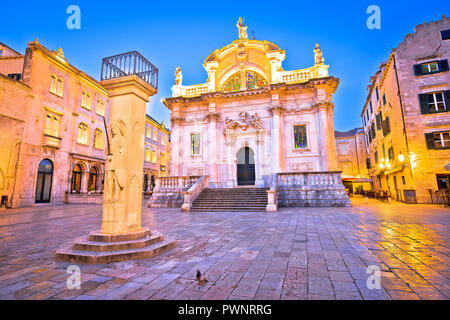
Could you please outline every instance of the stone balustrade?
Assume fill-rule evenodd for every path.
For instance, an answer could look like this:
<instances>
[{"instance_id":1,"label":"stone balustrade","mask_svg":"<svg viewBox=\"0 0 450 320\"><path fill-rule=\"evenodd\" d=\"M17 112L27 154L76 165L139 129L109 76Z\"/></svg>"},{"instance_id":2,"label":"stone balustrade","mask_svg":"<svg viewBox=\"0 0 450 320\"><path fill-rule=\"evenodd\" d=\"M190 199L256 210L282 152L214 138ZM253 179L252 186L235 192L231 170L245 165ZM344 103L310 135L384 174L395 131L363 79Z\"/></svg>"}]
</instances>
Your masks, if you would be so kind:
<instances>
[{"instance_id":1,"label":"stone balustrade","mask_svg":"<svg viewBox=\"0 0 450 320\"><path fill-rule=\"evenodd\" d=\"M312 71L311 69L304 69L302 70L286 71L282 73L281 78L283 83L285 83L306 82L313 78Z\"/></svg>"},{"instance_id":2,"label":"stone balustrade","mask_svg":"<svg viewBox=\"0 0 450 320\"><path fill-rule=\"evenodd\" d=\"M148 207L167 207L171 208L178 207L178 208L182 206L184 202L184 195L191 187L197 183L201 176L174 176L170 177L160 177L156 179L155 183L155 187L151 198L149 202Z\"/></svg>"},{"instance_id":3,"label":"stone balustrade","mask_svg":"<svg viewBox=\"0 0 450 320\"><path fill-rule=\"evenodd\" d=\"M351 206L351 202L342 183L341 176L341 172L310 172L288 173L279 173L276 178L276 197L274 200L279 207L337 207ZM273 205L267 209L274 209ZM269 195L269 206L270 204L270 193Z\"/></svg>"},{"instance_id":4,"label":"stone balustrade","mask_svg":"<svg viewBox=\"0 0 450 320\"><path fill-rule=\"evenodd\" d=\"M191 186L189 190L184 193L184 202L182 206L182 211L189 212L192 206L192 205L198 197L209 185L209 176L202 176L198 181Z\"/></svg>"},{"instance_id":5,"label":"stone balustrade","mask_svg":"<svg viewBox=\"0 0 450 320\"><path fill-rule=\"evenodd\" d=\"M155 183L155 190L174 189L184 190L185 189L189 189L192 185L196 183L200 176L181 176L177 177L158 177Z\"/></svg>"},{"instance_id":6,"label":"stone balustrade","mask_svg":"<svg viewBox=\"0 0 450 320\"><path fill-rule=\"evenodd\" d=\"M335 185L342 185L341 172L303 172L301 173L281 173L277 175L277 181L276 185L279 187L290 186L306 186Z\"/></svg>"}]
</instances>

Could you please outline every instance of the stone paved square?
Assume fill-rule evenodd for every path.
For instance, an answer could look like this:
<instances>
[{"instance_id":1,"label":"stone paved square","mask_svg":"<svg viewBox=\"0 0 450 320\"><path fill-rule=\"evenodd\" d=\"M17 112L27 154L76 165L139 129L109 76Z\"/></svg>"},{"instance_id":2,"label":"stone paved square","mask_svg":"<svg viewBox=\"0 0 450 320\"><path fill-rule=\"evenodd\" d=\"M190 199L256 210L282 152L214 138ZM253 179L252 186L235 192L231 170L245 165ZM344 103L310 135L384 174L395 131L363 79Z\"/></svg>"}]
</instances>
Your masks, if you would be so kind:
<instances>
[{"instance_id":1,"label":"stone paved square","mask_svg":"<svg viewBox=\"0 0 450 320\"><path fill-rule=\"evenodd\" d=\"M98 228L101 221L101 207L92 205L48 206L2 211L0 215L0 299L109 299L227 300L254 299L268 300L331 299L345 300L368 299L450 299L450 209L427 205L406 205L398 203L387 204L371 199L367 205L361 198L353 198L353 208L284 208L275 213L183 213L178 209L143 209L143 225L177 240L178 244L175 248L151 259L100 265L82 265L81 289L69 290L66 283L69 276L66 272L69 263L54 263L54 254L61 245ZM367 285L367 266L379 266L381 276L381 288L370 290ZM201 270L209 282L200 287L195 280L196 270Z\"/></svg>"}]
</instances>

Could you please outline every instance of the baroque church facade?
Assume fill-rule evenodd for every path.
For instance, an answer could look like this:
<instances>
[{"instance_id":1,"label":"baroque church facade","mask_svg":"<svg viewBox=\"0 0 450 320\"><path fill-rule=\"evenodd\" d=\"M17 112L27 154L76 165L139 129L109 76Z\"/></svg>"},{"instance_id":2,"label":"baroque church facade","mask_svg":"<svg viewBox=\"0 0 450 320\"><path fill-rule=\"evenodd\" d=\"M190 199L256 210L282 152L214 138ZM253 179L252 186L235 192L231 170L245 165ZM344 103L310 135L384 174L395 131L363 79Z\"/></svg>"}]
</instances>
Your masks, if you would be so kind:
<instances>
[{"instance_id":1,"label":"baroque church facade","mask_svg":"<svg viewBox=\"0 0 450 320\"><path fill-rule=\"evenodd\" d=\"M281 66L286 54L281 48L271 42L248 39L247 29L241 18L238 22L239 38L221 49L215 51L205 60L204 67L208 74L208 79L204 84L184 86L181 68L176 69L176 82L172 89L173 96L162 101L171 112L172 127L171 160L171 176L209 176L209 188L233 188L241 186L253 186L261 188L269 188L274 175L283 173L334 172L337 168L337 158L333 119L333 97L340 80L329 75L319 44L314 49L314 65L308 68L286 72Z\"/></svg>"}]
</instances>

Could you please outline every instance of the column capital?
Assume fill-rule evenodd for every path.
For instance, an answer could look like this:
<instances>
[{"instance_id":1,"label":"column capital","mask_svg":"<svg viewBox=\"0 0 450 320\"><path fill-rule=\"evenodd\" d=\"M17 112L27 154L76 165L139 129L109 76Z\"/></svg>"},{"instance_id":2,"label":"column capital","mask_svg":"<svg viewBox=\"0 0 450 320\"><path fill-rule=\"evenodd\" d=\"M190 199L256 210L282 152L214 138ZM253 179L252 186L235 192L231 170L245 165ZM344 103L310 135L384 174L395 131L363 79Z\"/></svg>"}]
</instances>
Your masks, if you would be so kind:
<instances>
[{"instance_id":1,"label":"column capital","mask_svg":"<svg viewBox=\"0 0 450 320\"><path fill-rule=\"evenodd\" d=\"M335 109L334 108L334 103L333 103L329 101L320 101L312 105L313 109L318 108L316 109L322 110L326 110L326 111Z\"/></svg>"},{"instance_id":2,"label":"column capital","mask_svg":"<svg viewBox=\"0 0 450 320\"><path fill-rule=\"evenodd\" d=\"M215 112L210 112L206 115L205 120L209 122L214 122L218 120L219 118L219 113Z\"/></svg>"},{"instance_id":3,"label":"column capital","mask_svg":"<svg viewBox=\"0 0 450 320\"><path fill-rule=\"evenodd\" d=\"M175 116L171 118L171 121L173 125L181 125L185 120L185 118L181 116Z\"/></svg>"},{"instance_id":4,"label":"column capital","mask_svg":"<svg viewBox=\"0 0 450 320\"><path fill-rule=\"evenodd\" d=\"M280 115L284 112L285 108L280 105L282 104L272 104L272 105L269 109L270 112L274 115Z\"/></svg>"}]
</instances>

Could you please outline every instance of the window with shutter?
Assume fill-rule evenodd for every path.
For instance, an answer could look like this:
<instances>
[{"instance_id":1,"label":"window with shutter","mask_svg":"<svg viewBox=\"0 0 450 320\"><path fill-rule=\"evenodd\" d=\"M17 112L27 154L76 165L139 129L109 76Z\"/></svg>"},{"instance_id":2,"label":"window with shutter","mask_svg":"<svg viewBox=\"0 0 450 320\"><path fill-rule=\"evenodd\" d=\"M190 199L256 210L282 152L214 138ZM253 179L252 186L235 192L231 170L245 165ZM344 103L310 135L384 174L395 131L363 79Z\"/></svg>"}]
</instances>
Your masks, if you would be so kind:
<instances>
[{"instance_id":1,"label":"window with shutter","mask_svg":"<svg viewBox=\"0 0 450 320\"><path fill-rule=\"evenodd\" d=\"M448 30L442 30L441 32L441 36L442 40L449 40L450 38L450 29L446 29Z\"/></svg>"},{"instance_id":2,"label":"window with shutter","mask_svg":"<svg viewBox=\"0 0 450 320\"><path fill-rule=\"evenodd\" d=\"M426 75L438 73L447 71L449 70L448 59L443 59L445 60L433 61L420 64L414 65L414 71L416 76Z\"/></svg>"},{"instance_id":3,"label":"window with shutter","mask_svg":"<svg viewBox=\"0 0 450 320\"><path fill-rule=\"evenodd\" d=\"M433 133L426 133L425 136L426 141L427 149L435 149L434 140L434 138Z\"/></svg>"},{"instance_id":4,"label":"window with shutter","mask_svg":"<svg viewBox=\"0 0 450 320\"><path fill-rule=\"evenodd\" d=\"M381 128L381 120L382 122L381 117L381 112L377 114L376 117L377 130L380 130Z\"/></svg>"},{"instance_id":5,"label":"window with shutter","mask_svg":"<svg viewBox=\"0 0 450 320\"><path fill-rule=\"evenodd\" d=\"M433 137L434 147L436 149L450 149L450 131L446 131L448 132L441 132L433 133Z\"/></svg>"},{"instance_id":6,"label":"window with shutter","mask_svg":"<svg viewBox=\"0 0 450 320\"><path fill-rule=\"evenodd\" d=\"M438 61L438 63L439 71L444 72L444 71L448 71L449 70L449 66L448 61L447 59L443 60Z\"/></svg>"}]
</instances>

